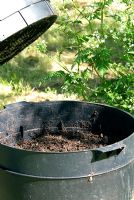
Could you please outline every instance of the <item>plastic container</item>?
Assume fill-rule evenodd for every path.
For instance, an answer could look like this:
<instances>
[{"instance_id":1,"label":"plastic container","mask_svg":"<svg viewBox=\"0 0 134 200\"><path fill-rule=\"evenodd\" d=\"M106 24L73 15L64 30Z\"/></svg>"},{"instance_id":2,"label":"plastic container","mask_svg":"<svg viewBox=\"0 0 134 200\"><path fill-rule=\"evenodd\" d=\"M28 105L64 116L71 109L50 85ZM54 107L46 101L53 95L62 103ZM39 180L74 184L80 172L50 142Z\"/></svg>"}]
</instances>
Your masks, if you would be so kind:
<instances>
[{"instance_id":1,"label":"plastic container","mask_svg":"<svg viewBox=\"0 0 134 200\"><path fill-rule=\"evenodd\" d=\"M101 148L72 152L37 152L19 149L0 144L0 199L3 200L72 200L131 200L134 196L134 118L129 114L116 108L104 105L73 101L52 102L32 103L22 102L10 105L0 112L0 126L1 138L12 138L14 142L17 137L16 133L20 134L23 128L23 135L26 137L35 130L40 131L45 127L52 131L57 130L59 122L62 121L65 127L74 129L74 123L77 124L77 129L82 128L79 122L90 122L92 125L92 132L98 134L102 132L109 135L114 138L114 143ZM93 119L92 117L95 110L99 114Z\"/></svg>"},{"instance_id":2,"label":"plastic container","mask_svg":"<svg viewBox=\"0 0 134 200\"><path fill-rule=\"evenodd\" d=\"M57 17L57 16L54 11L48 0L1 0L0 5L0 65L1 65L8 61L34 41L46 31L55 21Z\"/></svg>"}]
</instances>

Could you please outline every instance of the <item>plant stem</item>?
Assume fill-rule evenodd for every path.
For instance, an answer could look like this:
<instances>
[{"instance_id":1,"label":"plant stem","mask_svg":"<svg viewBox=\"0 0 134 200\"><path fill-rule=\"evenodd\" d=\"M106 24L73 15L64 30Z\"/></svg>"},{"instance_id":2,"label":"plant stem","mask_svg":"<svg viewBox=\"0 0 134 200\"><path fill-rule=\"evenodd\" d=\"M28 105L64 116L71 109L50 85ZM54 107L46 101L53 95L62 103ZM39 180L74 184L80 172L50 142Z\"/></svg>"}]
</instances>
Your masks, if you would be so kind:
<instances>
[{"instance_id":1,"label":"plant stem","mask_svg":"<svg viewBox=\"0 0 134 200\"><path fill-rule=\"evenodd\" d=\"M104 37L104 12L105 4L105 0L102 0L101 11L101 35L103 39Z\"/></svg>"}]
</instances>

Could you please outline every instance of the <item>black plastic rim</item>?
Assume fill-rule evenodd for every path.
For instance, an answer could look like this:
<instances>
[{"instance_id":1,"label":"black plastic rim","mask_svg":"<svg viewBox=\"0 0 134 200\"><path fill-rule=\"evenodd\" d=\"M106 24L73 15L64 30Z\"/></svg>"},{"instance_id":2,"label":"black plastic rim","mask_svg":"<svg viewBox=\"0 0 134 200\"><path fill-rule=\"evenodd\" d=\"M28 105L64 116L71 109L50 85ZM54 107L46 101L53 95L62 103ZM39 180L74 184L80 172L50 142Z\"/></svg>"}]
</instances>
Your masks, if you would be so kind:
<instances>
[{"instance_id":1,"label":"black plastic rim","mask_svg":"<svg viewBox=\"0 0 134 200\"><path fill-rule=\"evenodd\" d=\"M2 42L0 44L0 65L1 65L8 61L24 49L30 44L33 42L39 37L47 30L48 30L55 21L57 17L58 16L55 15L48 17L41 20L37 22L36 22L29 26L16 33L8 38Z\"/></svg>"}]
</instances>

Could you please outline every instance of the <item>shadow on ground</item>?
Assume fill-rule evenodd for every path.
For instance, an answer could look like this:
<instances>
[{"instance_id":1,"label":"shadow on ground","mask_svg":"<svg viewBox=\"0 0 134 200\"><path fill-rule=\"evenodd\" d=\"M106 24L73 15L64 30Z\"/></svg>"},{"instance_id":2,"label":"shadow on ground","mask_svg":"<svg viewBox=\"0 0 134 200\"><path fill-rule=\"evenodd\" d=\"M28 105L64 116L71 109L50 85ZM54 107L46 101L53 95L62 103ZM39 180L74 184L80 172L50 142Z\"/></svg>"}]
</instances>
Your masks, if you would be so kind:
<instances>
[{"instance_id":1,"label":"shadow on ground","mask_svg":"<svg viewBox=\"0 0 134 200\"><path fill-rule=\"evenodd\" d=\"M47 77L51 68L51 64L50 60L45 60L45 58L33 57L35 56L24 57L21 55L19 55L13 60L8 63L1 66L0 67L0 82L8 83L12 85L16 85L22 83L22 87L28 85L31 89L33 88L42 91L44 91L46 87L51 87L52 84L54 88L59 86L58 81L58 80L52 83L46 80Z\"/></svg>"}]
</instances>

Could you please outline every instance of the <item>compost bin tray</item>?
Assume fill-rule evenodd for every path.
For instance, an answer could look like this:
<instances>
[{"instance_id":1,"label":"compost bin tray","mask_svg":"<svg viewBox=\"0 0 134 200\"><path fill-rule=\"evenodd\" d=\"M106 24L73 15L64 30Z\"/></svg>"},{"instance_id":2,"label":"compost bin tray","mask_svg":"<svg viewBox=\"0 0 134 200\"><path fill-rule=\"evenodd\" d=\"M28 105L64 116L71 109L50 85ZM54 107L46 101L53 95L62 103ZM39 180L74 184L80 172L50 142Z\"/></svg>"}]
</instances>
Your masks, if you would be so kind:
<instances>
[{"instance_id":1,"label":"compost bin tray","mask_svg":"<svg viewBox=\"0 0 134 200\"><path fill-rule=\"evenodd\" d=\"M46 31L55 21L57 17L55 13L48 0L18 0L9 0L3 0L5 1L1 1L0 6L0 65L3 64L12 58L21 51L34 41Z\"/></svg>"}]
</instances>

